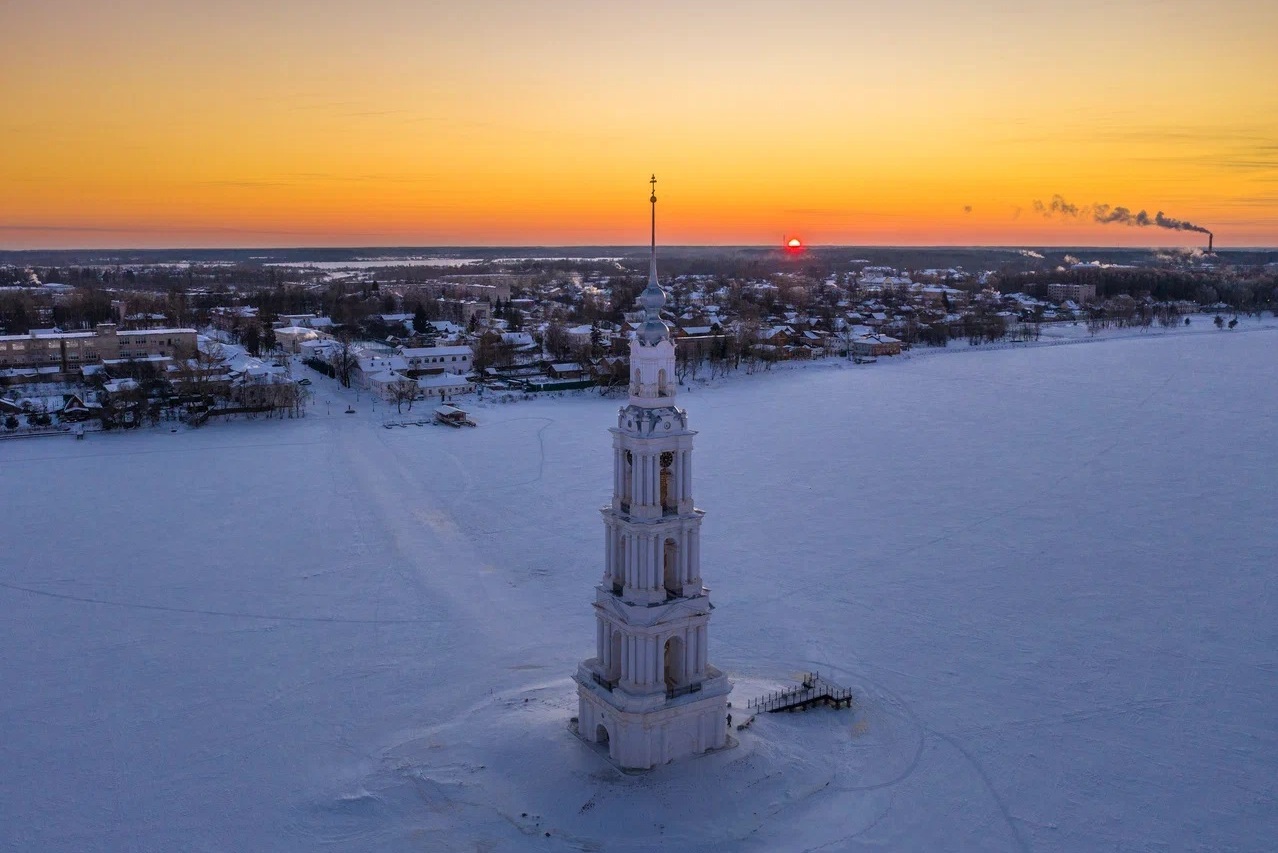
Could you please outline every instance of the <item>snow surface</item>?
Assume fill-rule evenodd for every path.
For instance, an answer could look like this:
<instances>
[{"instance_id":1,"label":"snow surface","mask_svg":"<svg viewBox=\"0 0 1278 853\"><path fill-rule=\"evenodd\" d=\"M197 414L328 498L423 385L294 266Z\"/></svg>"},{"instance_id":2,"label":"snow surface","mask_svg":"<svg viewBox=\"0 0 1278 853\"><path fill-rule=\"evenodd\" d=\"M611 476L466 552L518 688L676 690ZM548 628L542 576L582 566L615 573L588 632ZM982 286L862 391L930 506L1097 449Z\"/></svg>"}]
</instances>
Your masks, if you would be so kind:
<instances>
[{"instance_id":1,"label":"snow surface","mask_svg":"<svg viewBox=\"0 0 1278 853\"><path fill-rule=\"evenodd\" d=\"M592 586L600 576L611 425L618 402L590 395L468 406L480 428L381 427L387 410L317 377L318 400L304 420L221 423L201 429L0 442L0 849L25 851L318 850L699 850L1269 850L1278 834L1278 599L1274 596L1278 389L1273 377L1278 331L1245 324L1234 332L1153 336L995 351L970 348L859 367L831 362L737 378L680 395L698 430L694 491L704 510L703 570L717 606L711 624L711 660L735 678L734 708L812 668L855 688L857 709L757 717L733 749L645 774L623 775L569 732L575 664L593 653Z\"/></svg>"}]
</instances>

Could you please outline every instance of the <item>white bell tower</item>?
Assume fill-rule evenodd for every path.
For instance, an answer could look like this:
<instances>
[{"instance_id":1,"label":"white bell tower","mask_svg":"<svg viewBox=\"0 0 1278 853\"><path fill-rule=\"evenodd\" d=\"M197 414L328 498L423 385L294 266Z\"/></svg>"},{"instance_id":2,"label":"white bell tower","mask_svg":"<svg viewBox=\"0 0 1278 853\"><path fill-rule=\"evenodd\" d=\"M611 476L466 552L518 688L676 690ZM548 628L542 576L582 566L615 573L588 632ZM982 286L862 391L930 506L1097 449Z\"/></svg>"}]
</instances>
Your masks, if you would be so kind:
<instances>
[{"instance_id":1,"label":"white bell tower","mask_svg":"<svg viewBox=\"0 0 1278 853\"><path fill-rule=\"evenodd\" d=\"M693 431L688 428L687 412L675 406L675 346L659 313L667 298L658 283L655 259L655 181L652 177L652 251L648 285L638 298L646 318L630 342L630 400L620 411L613 433L613 493L611 503L602 509L605 528L604 572L595 592L596 656L580 663L576 676L579 698L578 734L589 742L606 743L611 758L625 768L646 768L725 746L727 699L732 686L725 675L708 663L709 589L701 584L699 537L703 512L694 506L692 494Z\"/></svg>"}]
</instances>

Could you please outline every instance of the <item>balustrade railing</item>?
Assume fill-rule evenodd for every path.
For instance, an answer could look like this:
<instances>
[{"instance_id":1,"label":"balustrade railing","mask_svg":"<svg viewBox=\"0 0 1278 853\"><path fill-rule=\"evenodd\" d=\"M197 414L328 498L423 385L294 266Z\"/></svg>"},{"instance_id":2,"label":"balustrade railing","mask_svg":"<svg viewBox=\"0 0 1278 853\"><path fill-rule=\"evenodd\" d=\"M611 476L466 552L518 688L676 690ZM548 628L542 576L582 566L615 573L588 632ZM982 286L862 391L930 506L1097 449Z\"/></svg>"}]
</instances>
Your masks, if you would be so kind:
<instances>
[{"instance_id":1,"label":"balustrade railing","mask_svg":"<svg viewBox=\"0 0 1278 853\"><path fill-rule=\"evenodd\" d=\"M681 686L668 686L666 690L666 694L667 700L702 691L702 682L695 682Z\"/></svg>"}]
</instances>

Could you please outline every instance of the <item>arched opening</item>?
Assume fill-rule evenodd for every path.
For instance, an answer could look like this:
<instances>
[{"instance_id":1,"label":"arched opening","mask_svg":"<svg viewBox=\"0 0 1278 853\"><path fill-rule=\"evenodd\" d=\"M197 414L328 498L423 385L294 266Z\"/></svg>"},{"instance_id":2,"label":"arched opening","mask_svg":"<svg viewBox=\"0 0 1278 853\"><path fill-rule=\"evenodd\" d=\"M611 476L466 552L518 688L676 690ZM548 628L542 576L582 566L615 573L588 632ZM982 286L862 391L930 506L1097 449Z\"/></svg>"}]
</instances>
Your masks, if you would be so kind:
<instances>
[{"instance_id":1,"label":"arched opening","mask_svg":"<svg viewBox=\"0 0 1278 853\"><path fill-rule=\"evenodd\" d=\"M605 725L602 723L596 726L595 737L596 742L605 746L609 746L610 738L609 733Z\"/></svg>"},{"instance_id":2,"label":"arched opening","mask_svg":"<svg viewBox=\"0 0 1278 853\"><path fill-rule=\"evenodd\" d=\"M672 637L665 643L664 654L664 665L665 683L668 691L678 687L683 683L685 677L684 668L684 643L680 637Z\"/></svg>"},{"instance_id":3,"label":"arched opening","mask_svg":"<svg viewBox=\"0 0 1278 853\"><path fill-rule=\"evenodd\" d=\"M607 678L611 681L619 680L621 675L622 649L622 635L620 631L614 631L611 637L609 663L607 673Z\"/></svg>"},{"instance_id":4,"label":"arched opening","mask_svg":"<svg viewBox=\"0 0 1278 853\"><path fill-rule=\"evenodd\" d=\"M677 511L673 493L673 476L672 467L675 455L671 452L663 452L660 457L660 497L663 514L671 514Z\"/></svg>"},{"instance_id":5,"label":"arched opening","mask_svg":"<svg viewBox=\"0 0 1278 853\"><path fill-rule=\"evenodd\" d=\"M663 574L664 586L668 595L678 596L682 594L682 583L679 572L677 543L672 539L665 539L663 554Z\"/></svg>"},{"instance_id":6,"label":"arched opening","mask_svg":"<svg viewBox=\"0 0 1278 853\"><path fill-rule=\"evenodd\" d=\"M667 377L666 370L663 368L658 371L658 379L657 383L658 387L658 396L668 396Z\"/></svg>"}]
</instances>

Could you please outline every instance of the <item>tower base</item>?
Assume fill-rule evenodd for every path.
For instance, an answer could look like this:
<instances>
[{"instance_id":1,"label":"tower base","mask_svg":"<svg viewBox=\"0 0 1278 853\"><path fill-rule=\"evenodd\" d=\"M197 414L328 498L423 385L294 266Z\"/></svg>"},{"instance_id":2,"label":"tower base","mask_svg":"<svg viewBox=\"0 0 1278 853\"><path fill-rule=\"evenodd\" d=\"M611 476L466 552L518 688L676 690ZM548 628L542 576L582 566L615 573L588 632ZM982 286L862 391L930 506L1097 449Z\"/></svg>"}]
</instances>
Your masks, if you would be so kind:
<instances>
[{"instance_id":1,"label":"tower base","mask_svg":"<svg viewBox=\"0 0 1278 853\"><path fill-rule=\"evenodd\" d=\"M618 689L610 691L598 684L586 674L579 671L577 678L579 700L578 735L588 742L606 745L610 759L624 769L645 769L722 748L727 744L727 701L732 685L721 672L703 682L699 692L668 698L654 705L652 696L632 696Z\"/></svg>"}]
</instances>

